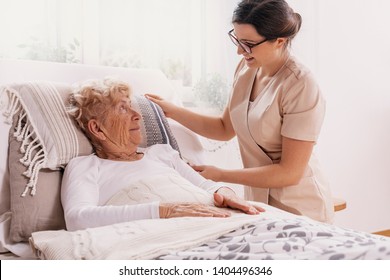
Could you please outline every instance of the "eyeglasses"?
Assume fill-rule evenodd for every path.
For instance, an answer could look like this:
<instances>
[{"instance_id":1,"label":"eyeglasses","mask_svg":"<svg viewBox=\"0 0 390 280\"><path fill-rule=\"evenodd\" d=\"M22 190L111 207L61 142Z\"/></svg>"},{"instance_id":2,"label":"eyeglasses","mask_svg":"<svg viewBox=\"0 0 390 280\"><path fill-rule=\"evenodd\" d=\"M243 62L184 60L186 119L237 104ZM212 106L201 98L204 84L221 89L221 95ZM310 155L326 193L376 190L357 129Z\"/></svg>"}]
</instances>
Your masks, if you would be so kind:
<instances>
[{"instance_id":1,"label":"eyeglasses","mask_svg":"<svg viewBox=\"0 0 390 280\"><path fill-rule=\"evenodd\" d=\"M233 34L234 29L233 29L229 31L228 34L233 43L237 46L239 46L246 52L250 54L251 52L252 54L252 48L253 48L269 40L267 38L262 41L258 43L253 44L241 42L236 38Z\"/></svg>"}]
</instances>

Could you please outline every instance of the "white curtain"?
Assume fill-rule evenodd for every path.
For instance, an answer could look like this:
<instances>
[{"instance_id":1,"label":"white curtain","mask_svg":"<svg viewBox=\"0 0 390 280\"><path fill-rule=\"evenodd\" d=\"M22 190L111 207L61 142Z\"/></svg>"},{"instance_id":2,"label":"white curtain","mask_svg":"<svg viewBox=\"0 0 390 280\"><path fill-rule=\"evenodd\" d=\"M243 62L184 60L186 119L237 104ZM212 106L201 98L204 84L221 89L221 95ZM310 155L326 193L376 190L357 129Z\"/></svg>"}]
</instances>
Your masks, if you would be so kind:
<instances>
[{"instance_id":1,"label":"white curtain","mask_svg":"<svg viewBox=\"0 0 390 280\"><path fill-rule=\"evenodd\" d=\"M187 106L199 106L199 100L209 107L223 107L227 99L235 68L239 58L236 54L236 48L228 38L227 33L231 28L231 17L238 0L55 0L0 0L0 33L2 37L0 48L0 58L26 59L139 68L159 68L173 81L179 95L178 99L183 101ZM216 92L209 91L212 86Z\"/></svg>"},{"instance_id":2,"label":"white curtain","mask_svg":"<svg viewBox=\"0 0 390 280\"><path fill-rule=\"evenodd\" d=\"M130 67L152 67L162 69L169 78L182 80L185 85L192 85L203 76L212 73L218 73L230 80L236 60L228 58L236 51L226 35L231 25L231 14L238 0L150 0L146 1L136 0L15 0L0 0L0 34L2 34L2 43L0 47L0 57L94 64Z\"/></svg>"}]
</instances>

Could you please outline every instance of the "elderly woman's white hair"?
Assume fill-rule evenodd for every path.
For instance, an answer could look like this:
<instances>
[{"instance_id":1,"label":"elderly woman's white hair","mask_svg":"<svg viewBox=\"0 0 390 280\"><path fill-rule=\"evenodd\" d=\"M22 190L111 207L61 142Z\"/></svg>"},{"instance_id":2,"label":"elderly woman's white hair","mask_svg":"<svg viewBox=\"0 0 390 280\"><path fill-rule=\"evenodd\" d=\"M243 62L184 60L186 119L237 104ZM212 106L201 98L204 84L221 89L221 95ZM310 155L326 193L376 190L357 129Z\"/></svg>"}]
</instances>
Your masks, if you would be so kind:
<instances>
[{"instance_id":1,"label":"elderly woman's white hair","mask_svg":"<svg viewBox=\"0 0 390 280\"><path fill-rule=\"evenodd\" d=\"M97 144L93 137L87 129L89 120L94 119L104 122L107 110L117 104L124 97L131 97L131 89L128 83L112 78L106 78L102 80L95 79L86 81L80 84L73 89L70 100L70 106L68 110L68 113L73 116L76 122L91 141L95 148Z\"/></svg>"},{"instance_id":2,"label":"elderly woman's white hair","mask_svg":"<svg viewBox=\"0 0 390 280\"><path fill-rule=\"evenodd\" d=\"M111 78L106 78L103 80L88 80L74 87L70 100L70 106L67 112L72 115L82 130L85 131L89 120L94 118L99 119L104 118L104 112L110 107L118 103L122 97L131 97L131 87L125 82Z\"/></svg>"}]
</instances>

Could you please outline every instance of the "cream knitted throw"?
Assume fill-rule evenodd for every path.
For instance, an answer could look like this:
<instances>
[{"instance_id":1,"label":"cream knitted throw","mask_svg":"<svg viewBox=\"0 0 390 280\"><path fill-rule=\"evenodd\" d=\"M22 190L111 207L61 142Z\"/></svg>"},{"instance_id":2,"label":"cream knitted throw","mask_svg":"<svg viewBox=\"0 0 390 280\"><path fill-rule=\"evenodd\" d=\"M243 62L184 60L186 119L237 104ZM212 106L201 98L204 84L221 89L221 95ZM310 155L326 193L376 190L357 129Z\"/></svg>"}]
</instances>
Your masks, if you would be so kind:
<instances>
[{"instance_id":1,"label":"cream knitted throw","mask_svg":"<svg viewBox=\"0 0 390 280\"><path fill-rule=\"evenodd\" d=\"M30 243L36 255L42 259L66 260L97 259L112 259L116 260L129 259L152 259L161 255L166 254L175 250L182 250L203 244L241 226L259 218L259 217L241 214L237 214L229 218L217 218L191 217L167 219L142 220L83 230L73 232L63 231L46 231L33 233L30 239Z\"/></svg>"}]
</instances>

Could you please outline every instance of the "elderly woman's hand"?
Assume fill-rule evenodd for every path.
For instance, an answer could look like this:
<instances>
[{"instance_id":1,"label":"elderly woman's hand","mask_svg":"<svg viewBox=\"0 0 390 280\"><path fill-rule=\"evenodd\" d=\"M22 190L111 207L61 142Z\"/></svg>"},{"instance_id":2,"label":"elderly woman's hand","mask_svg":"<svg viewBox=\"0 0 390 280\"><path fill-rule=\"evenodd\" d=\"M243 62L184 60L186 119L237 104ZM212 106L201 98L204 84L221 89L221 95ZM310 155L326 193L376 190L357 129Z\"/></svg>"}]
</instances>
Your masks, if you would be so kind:
<instances>
[{"instance_id":1,"label":"elderly woman's hand","mask_svg":"<svg viewBox=\"0 0 390 280\"><path fill-rule=\"evenodd\" d=\"M265 211L264 209L258 206L252 205L250 203L243 199L237 196L235 192L231 189L227 187L220 187L214 194L214 200L215 206L220 207L228 207L234 209L240 210L245 213L255 215Z\"/></svg>"},{"instance_id":2,"label":"elderly woman's hand","mask_svg":"<svg viewBox=\"0 0 390 280\"><path fill-rule=\"evenodd\" d=\"M204 204L196 203L160 203L159 212L160 214L160 218L167 218L184 217L188 216L195 217L228 217L231 215L228 211L220 209L216 207Z\"/></svg>"}]
</instances>

